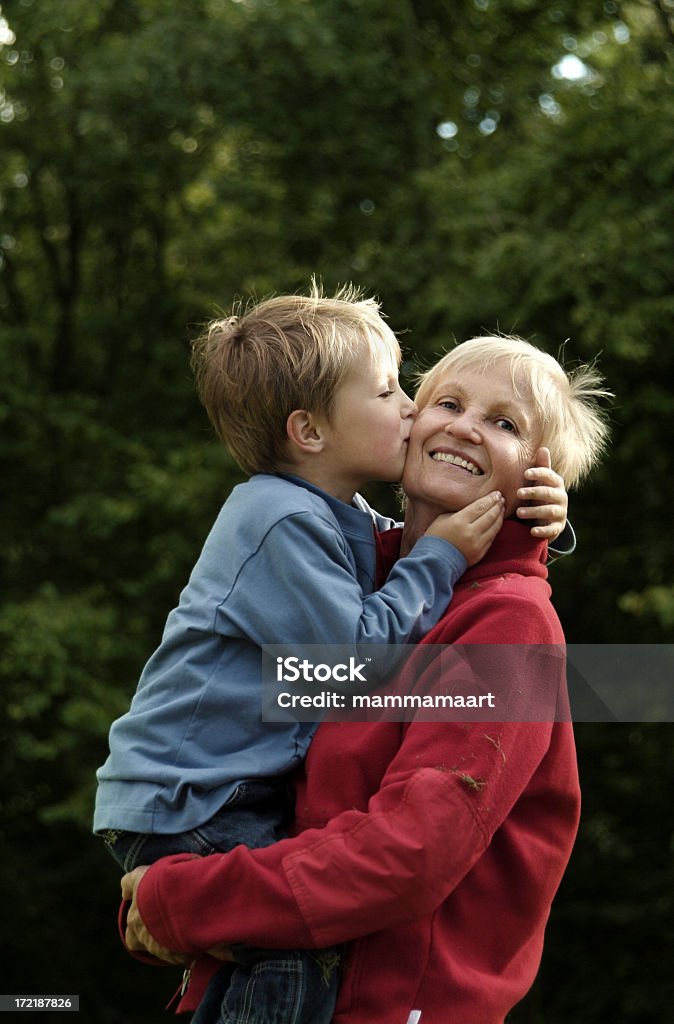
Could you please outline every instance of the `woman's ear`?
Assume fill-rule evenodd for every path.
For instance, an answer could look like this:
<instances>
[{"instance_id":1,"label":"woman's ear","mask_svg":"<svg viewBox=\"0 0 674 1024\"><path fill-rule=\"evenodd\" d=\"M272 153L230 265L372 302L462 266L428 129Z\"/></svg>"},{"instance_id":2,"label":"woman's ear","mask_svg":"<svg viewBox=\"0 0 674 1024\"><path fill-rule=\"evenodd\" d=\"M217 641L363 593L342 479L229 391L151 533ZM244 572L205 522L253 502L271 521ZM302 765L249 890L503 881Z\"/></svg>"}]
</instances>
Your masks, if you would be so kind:
<instances>
[{"instance_id":1,"label":"woman's ear","mask_svg":"<svg viewBox=\"0 0 674 1024\"><path fill-rule=\"evenodd\" d=\"M304 454L313 454L323 451L325 443L322 421L317 415L307 410L294 410L288 417L286 424L286 431L289 442L297 449Z\"/></svg>"}]
</instances>

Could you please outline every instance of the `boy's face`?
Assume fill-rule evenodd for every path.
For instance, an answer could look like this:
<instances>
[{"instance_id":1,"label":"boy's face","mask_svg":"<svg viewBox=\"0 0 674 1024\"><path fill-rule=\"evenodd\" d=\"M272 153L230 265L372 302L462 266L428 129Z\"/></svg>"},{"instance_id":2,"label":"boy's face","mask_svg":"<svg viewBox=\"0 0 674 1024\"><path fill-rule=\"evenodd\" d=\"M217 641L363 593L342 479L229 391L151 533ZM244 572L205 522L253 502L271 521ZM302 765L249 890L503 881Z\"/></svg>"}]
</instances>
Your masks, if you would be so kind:
<instances>
[{"instance_id":1,"label":"boy's face","mask_svg":"<svg viewBox=\"0 0 674 1024\"><path fill-rule=\"evenodd\" d=\"M330 423L324 422L323 433L326 443L324 451L331 484L326 490L345 501L350 501L354 493L369 481L398 482L402 475L410 432L416 411L415 403L400 389L397 366L393 354L382 341L377 340L373 350L365 350L357 357L336 394Z\"/></svg>"}]
</instances>

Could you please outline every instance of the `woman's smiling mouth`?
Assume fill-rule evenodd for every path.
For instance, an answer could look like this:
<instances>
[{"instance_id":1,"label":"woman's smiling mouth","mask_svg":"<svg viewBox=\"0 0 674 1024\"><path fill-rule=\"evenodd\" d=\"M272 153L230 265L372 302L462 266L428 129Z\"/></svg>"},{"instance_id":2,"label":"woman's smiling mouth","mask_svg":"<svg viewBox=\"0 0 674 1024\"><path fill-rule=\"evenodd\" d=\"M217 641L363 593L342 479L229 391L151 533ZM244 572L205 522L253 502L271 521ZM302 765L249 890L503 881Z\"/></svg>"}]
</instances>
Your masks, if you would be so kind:
<instances>
[{"instance_id":1,"label":"woman's smiling mouth","mask_svg":"<svg viewBox=\"0 0 674 1024\"><path fill-rule=\"evenodd\" d=\"M437 450L430 453L433 460L446 462L465 470L475 476L483 475L483 471L474 463L458 455L445 451Z\"/></svg>"}]
</instances>

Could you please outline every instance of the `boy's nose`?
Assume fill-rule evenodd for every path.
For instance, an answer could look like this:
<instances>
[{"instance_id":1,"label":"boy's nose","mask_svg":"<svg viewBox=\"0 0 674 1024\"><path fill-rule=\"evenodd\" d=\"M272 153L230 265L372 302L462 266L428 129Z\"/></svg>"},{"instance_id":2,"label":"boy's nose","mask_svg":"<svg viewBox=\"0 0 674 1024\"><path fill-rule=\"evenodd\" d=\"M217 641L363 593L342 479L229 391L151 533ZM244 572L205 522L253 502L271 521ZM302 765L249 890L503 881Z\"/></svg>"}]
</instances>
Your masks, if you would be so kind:
<instances>
[{"instance_id":1,"label":"boy's nose","mask_svg":"<svg viewBox=\"0 0 674 1024\"><path fill-rule=\"evenodd\" d=\"M416 417L418 413L418 408L415 402L405 394L404 397L405 399L401 408L401 414L403 418Z\"/></svg>"}]
</instances>

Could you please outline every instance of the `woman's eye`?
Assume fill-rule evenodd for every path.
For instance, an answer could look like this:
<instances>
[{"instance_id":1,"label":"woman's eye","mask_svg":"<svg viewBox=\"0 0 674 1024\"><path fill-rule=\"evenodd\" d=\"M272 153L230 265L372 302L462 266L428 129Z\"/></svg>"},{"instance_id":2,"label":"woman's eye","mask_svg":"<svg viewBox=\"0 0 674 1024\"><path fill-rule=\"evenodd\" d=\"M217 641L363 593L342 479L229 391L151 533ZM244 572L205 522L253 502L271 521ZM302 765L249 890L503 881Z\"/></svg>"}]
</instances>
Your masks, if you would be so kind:
<instances>
[{"instance_id":1,"label":"woman's eye","mask_svg":"<svg viewBox=\"0 0 674 1024\"><path fill-rule=\"evenodd\" d=\"M500 418L495 421L501 428L501 429L512 432L516 432L516 428L514 424L510 421L504 418Z\"/></svg>"},{"instance_id":2,"label":"woman's eye","mask_svg":"<svg viewBox=\"0 0 674 1024\"><path fill-rule=\"evenodd\" d=\"M450 399L445 399L447 400L442 400L439 404L440 407L448 409L452 411L458 410L458 403Z\"/></svg>"}]
</instances>

